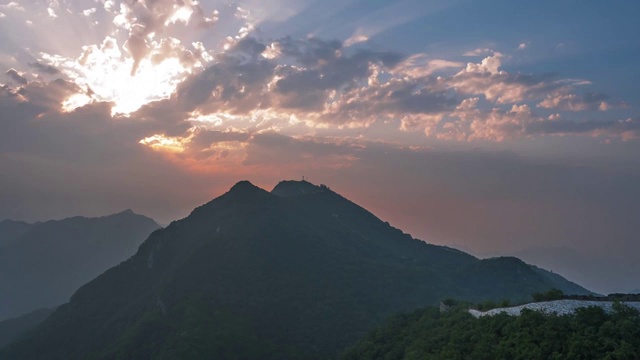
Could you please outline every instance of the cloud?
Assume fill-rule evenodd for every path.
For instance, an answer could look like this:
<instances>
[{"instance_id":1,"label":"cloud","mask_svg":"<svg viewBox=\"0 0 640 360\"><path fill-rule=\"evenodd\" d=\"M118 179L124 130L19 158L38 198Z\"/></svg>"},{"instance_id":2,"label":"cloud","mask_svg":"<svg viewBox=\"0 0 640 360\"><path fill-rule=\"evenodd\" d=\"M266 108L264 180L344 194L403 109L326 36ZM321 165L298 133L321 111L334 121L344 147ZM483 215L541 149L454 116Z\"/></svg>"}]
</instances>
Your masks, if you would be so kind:
<instances>
[{"instance_id":1,"label":"cloud","mask_svg":"<svg viewBox=\"0 0 640 360\"><path fill-rule=\"evenodd\" d=\"M527 127L527 132L531 134L558 135L585 134L596 137L619 138L626 140L634 140L640 138L640 119L629 119L623 120L587 121L542 121L530 123Z\"/></svg>"},{"instance_id":2,"label":"cloud","mask_svg":"<svg viewBox=\"0 0 640 360\"><path fill-rule=\"evenodd\" d=\"M366 35L358 34L356 33L344 41L344 47L349 47L359 43L362 43L368 41L369 39Z\"/></svg>"},{"instance_id":3,"label":"cloud","mask_svg":"<svg viewBox=\"0 0 640 360\"><path fill-rule=\"evenodd\" d=\"M342 53L342 44L338 42L326 42L315 39L303 42L294 42L289 39L284 39L281 43L283 55L292 57L306 67L298 67L294 65L278 67L280 77L275 83L273 91L282 96L279 103L285 108L319 110L323 107L330 95L329 91L347 91L358 86L358 82L369 78L373 73L372 67L377 65L387 68L395 66L401 59L400 55L389 52L376 52L365 50L359 50L349 56Z\"/></svg>"},{"instance_id":4,"label":"cloud","mask_svg":"<svg viewBox=\"0 0 640 360\"><path fill-rule=\"evenodd\" d=\"M34 68L39 72L45 74L52 75L56 75L60 74L60 70L50 65L44 64L40 62L34 62L29 64L30 67Z\"/></svg>"},{"instance_id":5,"label":"cloud","mask_svg":"<svg viewBox=\"0 0 640 360\"><path fill-rule=\"evenodd\" d=\"M540 107L548 109L557 109L571 111L605 111L611 108L613 106L606 101L608 97L604 94L592 93L587 93L583 95L579 95L560 92L549 96L537 105Z\"/></svg>"},{"instance_id":6,"label":"cloud","mask_svg":"<svg viewBox=\"0 0 640 360\"><path fill-rule=\"evenodd\" d=\"M421 78L429 76L438 71L452 69L459 69L465 67L464 63L442 59L434 59L426 54L415 54L406 58L393 69L393 73L400 74L414 78Z\"/></svg>"},{"instance_id":7,"label":"cloud","mask_svg":"<svg viewBox=\"0 0 640 360\"><path fill-rule=\"evenodd\" d=\"M23 12L25 11L25 8L21 5L18 3L13 1L6 4L0 4L0 9L9 10L13 10Z\"/></svg>"},{"instance_id":8,"label":"cloud","mask_svg":"<svg viewBox=\"0 0 640 360\"><path fill-rule=\"evenodd\" d=\"M503 54L496 53L491 56L485 58L479 63L468 63L466 68L455 75L450 81L450 86L462 93L472 95L483 95L487 100L501 104L505 104L521 102L525 100L540 98L563 87L564 84L554 81L552 75L542 75L512 74L500 69L502 64Z\"/></svg>"},{"instance_id":9,"label":"cloud","mask_svg":"<svg viewBox=\"0 0 640 360\"><path fill-rule=\"evenodd\" d=\"M437 137L441 139L462 141L483 140L496 141L500 142L509 139L547 135L563 136L574 135L586 135L594 137L601 137L606 139L617 138L624 140L636 140L640 135L638 119L593 121L582 121L562 119L557 113L546 117L537 114L527 105L514 105L508 111L497 107L490 110L483 110L479 108L480 98L473 98L464 100L449 116L451 120L437 130Z\"/></svg>"},{"instance_id":10,"label":"cloud","mask_svg":"<svg viewBox=\"0 0 640 360\"><path fill-rule=\"evenodd\" d=\"M236 43L223 54L218 55L213 64L201 73L190 78L181 85L172 101L185 112L197 112L201 114L209 114L215 111L247 116L256 111L269 110L285 118L295 116L308 124L331 124L341 126L365 126L383 118L401 120L409 115L413 117L429 117L454 107L456 99L434 85L435 79L423 78L428 73L457 66L461 64L432 59L421 68L416 57L404 62L401 55L389 52L379 52L361 49L348 52L338 40L330 42L312 38L301 40L284 38L267 45L253 38L245 38Z\"/></svg>"},{"instance_id":11,"label":"cloud","mask_svg":"<svg viewBox=\"0 0 640 360\"><path fill-rule=\"evenodd\" d=\"M122 3L118 14L114 19L114 24L130 33L124 46L133 59L131 74L135 75L142 60L153 53L162 41L155 41L155 37L162 37L164 32L171 27L179 25L188 25L193 22L198 27L208 27L216 23L218 12L214 11L210 17L206 16L204 9L194 0L185 0L178 2L171 0L141 0L128 3ZM105 9L108 3L105 2ZM109 8L113 8L110 3Z\"/></svg>"},{"instance_id":12,"label":"cloud","mask_svg":"<svg viewBox=\"0 0 640 360\"><path fill-rule=\"evenodd\" d=\"M47 10L48 15L52 18L55 19L58 17L57 14L56 14L54 9L50 7L48 7Z\"/></svg>"},{"instance_id":13,"label":"cloud","mask_svg":"<svg viewBox=\"0 0 640 360\"><path fill-rule=\"evenodd\" d=\"M23 75L23 74L12 68L5 72L5 74L12 80L18 84L24 85L28 82L26 78Z\"/></svg>"},{"instance_id":14,"label":"cloud","mask_svg":"<svg viewBox=\"0 0 640 360\"><path fill-rule=\"evenodd\" d=\"M562 134L558 132L535 130L534 124L552 121L581 123L586 120L548 111L584 111L605 110L612 106L605 95L593 93L575 94L575 87L589 84L583 80L563 79L554 74L525 74L504 70L503 65L510 57L484 47L465 54L484 57L468 63L433 57L427 53L407 54L372 49L367 44L352 46L356 38L340 41L309 37L301 39L289 37L264 40L259 31L253 29L251 13L233 4L223 7L221 12L206 12L196 1L146 1L125 2L120 8L104 3L115 16L114 24L127 35L125 44L108 35L101 44L87 45L77 59L44 53L32 67L42 74L55 75L75 86L50 99L45 107L69 112L88 105L107 103L113 118L128 117L143 121L148 128L135 142L161 151L163 143L178 144L183 157L197 156L187 147L196 145L192 138L202 131L238 124L238 128L252 128L251 133L292 129L298 135L319 131L352 131L378 126L406 132L420 131L432 138L461 141L503 141L508 139ZM174 36L188 26L211 25L215 23L243 25L224 40L222 48L215 52L208 50L201 42L184 43ZM633 129L606 132L602 123L601 131L573 131L572 134L632 139ZM39 88L24 79L25 89L16 91L18 95ZM208 24L196 24L201 20Z\"/></svg>"},{"instance_id":15,"label":"cloud","mask_svg":"<svg viewBox=\"0 0 640 360\"><path fill-rule=\"evenodd\" d=\"M186 112L198 111L204 115L216 110L236 114L246 114L257 110L268 109L285 114L296 114L323 122L328 119L330 110L326 110L329 101L336 101L337 94L356 93L360 88L360 84L367 81L375 72L375 67L392 68L401 60L401 56L393 53L358 50L350 54L344 54L341 42L329 42L312 38L304 40L281 39L267 46L252 37L240 40L224 53L217 56L215 63L201 73L190 78L181 85L176 93L175 100ZM286 59L291 61L287 64L280 64Z\"/></svg>"},{"instance_id":16,"label":"cloud","mask_svg":"<svg viewBox=\"0 0 640 360\"><path fill-rule=\"evenodd\" d=\"M255 38L247 37L236 41L224 52L217 55L208 68L183 82L172 97L163 102L153 103L141 110L138 116L145 118L214 118L217 125L229 124L243 118L246 124L259 120L277 127L273 120L291 124L301 123L311 128L335 127L344 129L370 126L376 123L396 122L401 130L410 131L417 129L424 131L426 135L445 140L470 141L501 141L523 137L574 134L631 139L633 131L604 131L605 123L600 124L601 131L546 132L535 130L548 121L581 122L575 119L560 119L558 114L538 114L533 111L534 101L538 101L538 109L579 110L604 110L606 96L597 94L574 95L573 86L585 84L584 80L556 79L556 75L514 74L501 70L503 55L497 52L476 63L463 64L440 59L432 59L423 53L407 57L395 53L345 48L341 42L313 38L301 39L284 38L265 43ZM179 128L184 130L186 126L183 121Z\"/></svg>"},{"instance_id":17,"label":"cloud","mask_svg":"<svg viewBox=\"0 0 640 360\"><path fill-rule=\"evenodd\" d=\"M480 56L484 56L493 54L495 51L491 49L487 48L479 48L474 50L470 51L464 53L463 56L471 57Z\"/></svg>"},{"instance_id":18,"label":"cloud","mask_svg":"<svg viewBox=\"0 0 640 360\"><path fill-rule=\"evenodd\" d=\"M535 116L527 105L514 105L508 110L504 110L500 108L494 108L490 110L482 110L478 108L480 98L472 98L466 99L450 114L451 121L446 123L437 131L436 136L441 139L448 140L468 141L475 140L502 141L513 138L527 136L526 127L529 123L541 120Z\"/></svg>"}]
</instances>

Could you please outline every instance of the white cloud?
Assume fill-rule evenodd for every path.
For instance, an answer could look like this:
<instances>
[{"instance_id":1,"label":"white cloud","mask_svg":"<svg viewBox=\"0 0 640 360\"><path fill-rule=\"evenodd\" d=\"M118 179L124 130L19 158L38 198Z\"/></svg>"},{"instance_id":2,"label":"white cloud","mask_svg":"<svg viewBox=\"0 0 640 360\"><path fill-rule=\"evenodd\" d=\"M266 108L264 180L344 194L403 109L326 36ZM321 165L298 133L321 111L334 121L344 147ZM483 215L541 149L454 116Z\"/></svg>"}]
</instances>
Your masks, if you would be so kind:
<instances>
[{"instance_id":1,"label":"white cloud","mask_svg":"<svg viewBox=\"0 0 640 360\"><path fill-rule=\"evenodd\" d=\"M486 48L480 48L470 51L464 53L463 56L471 57L478 56L485 56L491 54L495 53L494 52L492 49Z\"/></svg>"},{"instance_id":2,"label":"white cloud","mask_svg":"<svg viewBox=\"0 0 640 360\"><path fill-rule=\"evenodd\" d=\"M124 46L133 60L131 74L135 75L143 59L152 54L154 50L154 42L159 42L158 38L162 38L169 29L176 26L186 26L192 24L197 27L209 26L217 21L217 12L214 11L211 17L206 16L204 11L196 0L183 0L179 2L171 0L157 0L149 3L145 2L121 3L119 11L113 21L116 26L129 32L129 36ZM237 16L249 15L239 7L235 10ZM247 32L253 30L247 28Z\"/></svg>"},{"instance_id":3,"label":"white cloud","mask_svg":"<svg viewBox=\"0 0 640 360\"><path fill-rule=\"evenodd\" d=\"M391 73L398 74L402 74L414 77L423 77L428 76L439 70L454 69L458 69L464 67L464 64L460 62L452 61L441 59L432 59L426 54L415 54L404 60L393 69Z\"/></svg>"},{"instance_id":4,"label":"white cloud","mask_svg":"<svg viewBox=\"0 0 640 360\"><path fill-rule=\"evenodd\" d=\"M47 7L47 12L50 17L55 19L56 18L58 17L54 10L50 6L48 9Z\"/></svg>"},{"instance_id":5,"label":"white cloud","mask_svg":"<svg viewBox=\"0 0 640 360\"><path fill-rule=\"evenodd\" d=\"M102 0L103 2L103 6L106 11L110 12L114 10L115 10L115 2L112 0Z\"/></svg>"},{"instance_id":6,"label":"white cloud","mask_svg":"<svg viewBox=\"0 0 640 360\"><path fill-rule=\"evenodd\" d=\"M0 4L0 9L9 9L24 12L25 10L25 8L18 3L16 2L10 2L6 4Z\"/></svg>"},{"instance_id":7,"label":"white cloud","mask_svg":"<svg viewBox=\"0 0 640 360\"><path fill-rule=\"evenodd\" d=\"M554 94L550 94L548 97L538 104L539 107L549 109L557 109L571 111L607 111L613 106L604 100L607 98L601 94L591 94L579 95L563 92L559 92Z\"/></svg>"},{"instance_id":8,"label":"white cloud","mask_svg":"<svg viewBox=\"0 0 640 360\"><path fill-rule=\"evenodd\" d=\"M354 34L349 38L345 40L344 45L345 47L349 47L358 43L360 43L368 41L369 39L366 35L358 34Z\"/></svg>"}]
</instances>

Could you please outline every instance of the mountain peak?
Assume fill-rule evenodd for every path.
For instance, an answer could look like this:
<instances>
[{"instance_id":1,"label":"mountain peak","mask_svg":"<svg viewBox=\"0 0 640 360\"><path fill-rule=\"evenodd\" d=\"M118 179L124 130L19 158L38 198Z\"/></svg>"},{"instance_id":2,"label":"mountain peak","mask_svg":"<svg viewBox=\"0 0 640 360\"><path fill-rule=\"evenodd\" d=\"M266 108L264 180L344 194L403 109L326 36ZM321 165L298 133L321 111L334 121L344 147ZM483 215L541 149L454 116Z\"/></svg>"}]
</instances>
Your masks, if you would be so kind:
<instances>
[{"instance_id":1,"label":"mountain peak","mask_svg":"<svg viewBox=\"0 0 640 360\"><path fill-rule=\"evenodd\" d=\"M258 190L262 190L262 189L252 184L249 180L244 180L237 182L234 186L233 185L229 191L230 192L241 192Z\"/></svg>"},{"instance_id":2,"label":"mountain peak","mask_svg":"<svg viewBox=\"0 0 640 360\"><path fill-rule=\"evenodd\" d=\"M323 192L329 189L323 185L318 186L311 183L305 180L299 181L291 180L286 181L282 181L277 184L271 192L272 194L277 195L283 197L291 197L314 193Z\"/></svg>"},{"instance_id":3,"label":"mountain peak","mask_svg":"<svg viewBox=\"0 0 640 360\"><path fill-rule=\"evenodd\" d=\"M227 193L228 195L245 197L248 196L252 197L255 196L260 196L266 194L270 194L267 191L253 184L250 181L244 180L238 182L233 186L231 188Z\"/></svg>"}]
</instances>

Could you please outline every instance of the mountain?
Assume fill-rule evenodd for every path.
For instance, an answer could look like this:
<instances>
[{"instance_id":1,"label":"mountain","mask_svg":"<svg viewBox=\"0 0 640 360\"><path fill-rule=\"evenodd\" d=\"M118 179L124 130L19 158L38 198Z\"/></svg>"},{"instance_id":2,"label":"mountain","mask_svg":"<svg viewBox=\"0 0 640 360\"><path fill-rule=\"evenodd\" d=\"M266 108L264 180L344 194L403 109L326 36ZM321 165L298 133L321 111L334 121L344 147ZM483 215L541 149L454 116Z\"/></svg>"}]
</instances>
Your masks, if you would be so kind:
<instances>
[{"instance_id":1,"label":"mountain","mask_svg":"<svg viewBox=\"0 0 640 360\"><path fill-rule=\"evenodd\" d=\"M79 289L67 304L61 306L27 337L0 351L2 359L239 359L323 359L335 357L345 347L354 343L391 314L414 310L449 297L472 300L526 299L533 292L545 291L558 285L517 259L507 258L480 260L461 251L420 241L382 221L369 212L326 187L304 182L281 182L270 193L245 181L236 184L228 192L195 210L187 217L151 234L134 256Z\"/></svg>"},{"instance_id":2,"label":"mountain","mask_svg":"<svg viewBox=\"0 0 640 360\"><path fill-rule=\"evenodd\" d=\"M158 225L151 219L128 210L118 214L96 218L75 217L57 221L49 221L23 227L23 233L0 250L0 319L17 316L39 308L54 307L69 300L70 295L82 285L135 253L138 247Z\"/></svg>"},{"instance_id":3,"label":"mountain","mask_svg":"<svg viewBox=\"0 0 640 360\"><path fill-rule=\"evenodd\" d=\"M0 250L4 248L12 243L18 239L28 231L32 227L37 224L30 224L22 221L4 220L0 222Z\"/></svg>"},{"instance_id":4,"label":"mountain","mask_svg":"<svg viewBox=\"0 0 640 360\"><path fill-rule=\"evenodd\" d=\"M0 348L14 341L36 327L46 319L55 309L41 309L34 311L16 318L8 319L0 322Z\"/></svg>"},{"instance_id":5,"label":"mountain","mask_svg":"<svg viewBox=\"0 0 640 360\"><path fill-rule=\"evenodd\" d=\"M578 248L562 247L538 247L519 251L511 254L529 263L532 263L572 279L581 284L585 284L591 289L604 294L624 292L630 292L631 288L635 288L633 281L640 270L640 261L632 261L624 257L609 254L605 252Z\"/></svg>"},{"instance_id":6,"label":"mountain","mask_svg":"<svg viewBox=\"0 0 640 360\"><path fill-rule=\"evenodd\" d=\"M538 267L533 265L530 265L535 271L544 276L550 281L554 284L553 288L559 289L563 289L563 293L572 294L583 295L582 291L585 289L581 286L568 280L560 275L555 273ZM602 295L592 292L590 293L593 295Z\"/></svg>"}]
</instances>

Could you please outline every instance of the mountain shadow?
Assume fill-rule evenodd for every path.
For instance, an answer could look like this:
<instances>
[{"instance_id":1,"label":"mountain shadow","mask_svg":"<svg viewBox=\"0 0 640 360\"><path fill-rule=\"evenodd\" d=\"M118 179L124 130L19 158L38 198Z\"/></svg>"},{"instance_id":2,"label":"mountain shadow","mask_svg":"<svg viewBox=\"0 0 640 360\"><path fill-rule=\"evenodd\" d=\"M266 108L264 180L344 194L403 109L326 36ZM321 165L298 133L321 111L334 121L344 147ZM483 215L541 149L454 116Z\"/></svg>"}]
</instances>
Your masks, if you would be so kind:
<instances>
[{"instance_id":1,"label":"mountain shadow","mask_svg":"<svg viewBox=\"0 0 640 360\"><path fill-rule=\"evenodd\" d=\"M151 219L128 210L118 214L96 218L75 217L57 221L50 221L34 224L6 221L1 224L13 224L12 229L19 229L10 234L14 237L5 247L0 248L0 320L21 315L36 309L54 307L68 301L71 295L82 285L108 269L133 255L141 243L159 226ZM9 239L9 232L4 232L4 238Z\"/></svg>"},{"instance_id":2,"label":"mountain shadow","mask_svg":"<svg viewBox=\"0 0 640 360\"><path fill-rule=\"evenodd\" d=\"M452 248L427 244L404 233L326 187L304 182L281 182L271 193L244 181L236 184L227 193L196 209L187 217L151 234L133 257L108 271L78 290L67 304L61 306L27 337L0 351L1 359L332 359L347 346L355 343L391 314L414 310L450 297L474 301L528 298L531 291L545 291L559 284L517 259L509 258L482 260ZM576 292L589 293L578 286Z\"/></svg>"}]
</instances>

